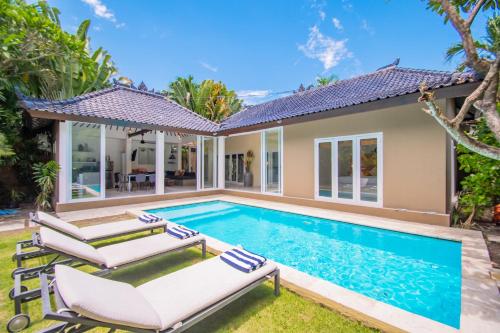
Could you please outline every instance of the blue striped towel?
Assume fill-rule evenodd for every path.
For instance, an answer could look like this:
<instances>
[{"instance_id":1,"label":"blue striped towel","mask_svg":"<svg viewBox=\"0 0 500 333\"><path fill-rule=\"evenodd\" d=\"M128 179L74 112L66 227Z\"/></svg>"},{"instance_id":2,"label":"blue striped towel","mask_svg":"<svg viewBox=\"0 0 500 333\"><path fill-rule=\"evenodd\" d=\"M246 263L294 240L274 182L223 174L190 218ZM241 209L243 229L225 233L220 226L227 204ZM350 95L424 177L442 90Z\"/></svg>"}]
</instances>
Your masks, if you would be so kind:
<instances>
[{"instance_id":1,"label":"blue striped towel","mask_svg":"<svg viewBox=\"0 0 500 333\"><path fill-rule=\"evenodd\" d=\"M199 233L198 231L182 226L173 226L175 227L171 227L167 228L167 233L179 239L184 239L198 235Z\"/></svg>"},{"instance_id":2,"label":"blue striped towel","mask_svg":"<svg viewBox=\"0 0 500 333\"><path fill-rule=\"evenodd\" d=\"M243 249L238 248L234 248L234 249L227 251L220 255L221 260L234 268L246 273L249 273L261 267L265 264L267 260L266 258L256 254Z\"/></svg>"},{"instance_id":3,"label":"blue striped towel","mask_svg":"<svg viewBox=\"0 0 500 333\"><path fill-rule=\"evenodd\" d=\"M160 221L162 218L156 215L148 213L144 213L138 217L139 220L145 223L154 223Z\"/></svg>"}]
</instances>

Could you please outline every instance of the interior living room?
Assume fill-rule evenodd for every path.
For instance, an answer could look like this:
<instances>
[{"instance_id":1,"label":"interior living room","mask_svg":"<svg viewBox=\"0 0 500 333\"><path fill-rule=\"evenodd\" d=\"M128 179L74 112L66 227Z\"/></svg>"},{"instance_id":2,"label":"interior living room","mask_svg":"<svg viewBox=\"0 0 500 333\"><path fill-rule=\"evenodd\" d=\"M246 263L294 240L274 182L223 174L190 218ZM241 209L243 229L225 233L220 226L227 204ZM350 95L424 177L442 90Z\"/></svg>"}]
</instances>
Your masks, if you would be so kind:
<instances>
[{"instance_id":1,"label":"interior living room","mask_svg":"<svg viewBox=\"0 0 500 333\"><path fill-rule=\"evenodd\" d=\"M71 187L72 199L95 198L101 196L100 179L100 162L103 155L105 165L104 170L105 198L125 197L154 194L156 183L156 137L154 131L131 129L117 126L104 128L104 135L105 145L101 144L101 127L91 124L74 122L72 128L72 138L71 165L72 182ZM196 165L197 161L196 136L177 133L168 133L164 134L164 187L164 193L170 193L196 190ZM102 146L105 146L105 152L99 151Z\"/></svg>"}]
</instances>

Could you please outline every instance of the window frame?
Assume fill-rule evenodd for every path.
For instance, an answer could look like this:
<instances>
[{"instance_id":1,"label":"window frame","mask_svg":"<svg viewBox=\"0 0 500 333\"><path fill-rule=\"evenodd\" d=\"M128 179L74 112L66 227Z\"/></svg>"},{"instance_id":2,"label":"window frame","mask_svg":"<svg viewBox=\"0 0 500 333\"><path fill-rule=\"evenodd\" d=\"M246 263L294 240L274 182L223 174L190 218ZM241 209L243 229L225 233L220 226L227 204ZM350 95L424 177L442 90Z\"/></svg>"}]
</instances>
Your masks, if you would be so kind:
<instances>
[{"instance_id":1,"label":"window frame","mask_svg":"<svg viewBox=\"0 0 500 333\"><path fill-rule=\"evenodd\" d=\"M314 139L314 196L315 200L339 203L353 205L377 207L383 207L383 132L376 132L374 133L368 133L353 135L319 138ZM377 202L365 201L360 198L361 194L360 181L361 177L360 142L365 139L376 139L377 143ZM353 141L353 199L338 198L338 141ZM331 172L332 178L331 183L332 197L319 196L319 143L331 143L332 153Z\"/></svg>"},{"instance_id":2,"label":"window frame","mask_svg":"<svg viewBox=\"0 0 500 333\"><path fill-rule=\"evenodd\" d=\"M67 137L66 170L67 176L66 181L67 183L65 187L66 191L66 203L71 203L86 202L97 201L106 199L105 194L105 167L106 145L106 138L105 125L101 124L82 122L67 121ZM99 176L100 188L99 196L84 198L72 198L72 179L73 157L72 145L73 143L73 127L74 123L83 123L94 126L99 127L99 132L100 166L99 170L100 174Z\"/></svg>"}]
</instances>

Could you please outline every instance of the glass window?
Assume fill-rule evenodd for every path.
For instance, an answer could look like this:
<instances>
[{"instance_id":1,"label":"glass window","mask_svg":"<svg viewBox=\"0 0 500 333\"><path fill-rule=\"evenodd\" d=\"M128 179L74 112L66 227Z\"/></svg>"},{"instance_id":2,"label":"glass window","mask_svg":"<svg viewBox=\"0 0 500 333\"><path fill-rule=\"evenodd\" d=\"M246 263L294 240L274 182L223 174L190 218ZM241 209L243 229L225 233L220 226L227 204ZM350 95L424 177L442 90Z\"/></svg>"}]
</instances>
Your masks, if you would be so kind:
<instances>
[{"instance_id":1,"label":"glass window","mask_svg":"<svg viewBox=\"0 0 500 333\"><path fill-rule=\"evenodd\" d=\"M264 184L265 192L274 193L280 193L281 191L281 129L272 129L264 132L264 159L265 163L264 172L265 170Z\"/></svg>"},{"instance_id":2,"label":"glass window","mask_svg":"<svg viewBox=\"0 0 500 333\"><path fill-rule=\"evenodd\" d=\"M101 130L100 125L81 123L73 123L71 131L71 138L72 142L71 153L71 199L94 198L99 197L101 192L100 175L100 153L101 155L100 142Z\"/></svg>"},{"instance_id":3,"label":"glass window","mask_svg":"<svg viewBox=\"0 0 500 333\"><path fill-rule=\"evenodd\" d=\"M331 142L322 142L318 144L318 195L322 197L332 197L332 146Z\"/></svg>"},{"instance_id":4,"label":"glass window","mask_svg":"<svg viewBox=\"0 0 500 333\"><path fill-rule=\"evenodd\" d=\"M317 139L315 143L316 155L316 188L317 190L316 197L338 199L342 201L349 201L355 203L376 203L381 204L382 200L381 188L381 151L382 133L374 133L376 134L356 135L352 136Z\"/></svg>"},{"instance_id":5,"label":"glass window","mask_svg":"<svg viewBox=\"0 0 500 333\"><path fill-rule=\"evenodd\" d=\"M240 183L243 183L244 167L244 155L242 154L238 154L238 162L237 166L238 172L238 180L236 180Z\"/></svg>"},{"instance_id":6,"label":"glass window","mask_svg":"<svg viewBox=\"0 0 500 333\"><path fill-rule=\"evenodd\" d=\"M225 181L230 181L231 179L230 175L231 167L231 156L229 155L225 155Z\"/></svg>"},{"instance_id":7,"label":"glass window","mask_svg":"<svg viewBox=\"0 0 500 333\"><path fill-rule=\"evenodd\" d=\"M210 137L204 137L203 140L203 188L214 188L216 182L214 178L215 158L215 139Z\"/></svg>"},{"instance_id":8,"label":"glass window","mask_svg":"<svg viewBox=\"0 0 500 333\"><path fill-rule=\"evenodd\" d=\"M368 139L361 139L360 142L360 200L366 201L377 202L377 140L376 138L372 138Z\"/></svg>"},{"instance_id":9,"label":"glass window","mask_svg":"<svg viewBox=\"0 0 500 333\"><path fill-rule=\"evenodd\" d=\"M236 154L232 154L231 165L231 180L234 182L236 182L237 178L237 167L236 169L237 164L236 159L237 161L237 156Z\"/></svg>"},{"instance_id":10,"label":"glass window","mask_svg":"<svg viewBox=\"0 0 500 333\"><path fill-rule=\"evenodd\" d=\"M338 175L337 179L338 197L344 199L353 199L353 144L352 140L348 140L344 141L338 141L338 157L337 161L338 165Z\"/></svg>"}]
</instances>

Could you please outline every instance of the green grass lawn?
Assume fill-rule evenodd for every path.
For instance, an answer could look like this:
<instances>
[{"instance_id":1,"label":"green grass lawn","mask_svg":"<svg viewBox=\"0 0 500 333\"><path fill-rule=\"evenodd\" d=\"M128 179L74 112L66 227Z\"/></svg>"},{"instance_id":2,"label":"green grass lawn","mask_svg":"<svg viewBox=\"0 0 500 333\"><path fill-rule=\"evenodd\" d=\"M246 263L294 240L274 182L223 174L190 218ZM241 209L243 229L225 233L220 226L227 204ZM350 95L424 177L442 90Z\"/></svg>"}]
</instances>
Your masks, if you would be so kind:
<instances>
[{"instance_id":1,"label":"green grass lawn","mask_svg":"<svg viewBox=\"0 0 500 333\"><path fill-rule=\"evenodd\" d=\"M280 297L274 297L272 283L268 282L252 291L230 305L191 328L188 332L365 332L374 331L360 323L349 319L340 314L299 296L283 287ZM197 249L191 249L183 252L162 256L114 273L109 278L138 285L155 278L201 261L201 251ZM30 238L31 231L13 232L0 234L0 314L1 332L6 330L5 325L14 313L13 305L7 294L14 284L10 275L16 264L11 259L17 241ZM24 332L36 332L40 329L49 326L51 322L42 320L40 300L37 300L23 305L23 312L30 314L32 325ZM47 257L30 260L29 266L39 265L47 261ZM38 286L38 278L25 283L29 288ZM92 271L91 267L82 267L83 270ZM96 329L95 332L108 332L103 329ZM130 236L121 238L121 240L135 237ZM102 242L98 245L110 244L108 242Z\"/></svg>"}]
</instances>

